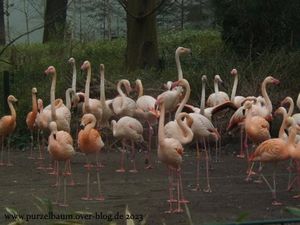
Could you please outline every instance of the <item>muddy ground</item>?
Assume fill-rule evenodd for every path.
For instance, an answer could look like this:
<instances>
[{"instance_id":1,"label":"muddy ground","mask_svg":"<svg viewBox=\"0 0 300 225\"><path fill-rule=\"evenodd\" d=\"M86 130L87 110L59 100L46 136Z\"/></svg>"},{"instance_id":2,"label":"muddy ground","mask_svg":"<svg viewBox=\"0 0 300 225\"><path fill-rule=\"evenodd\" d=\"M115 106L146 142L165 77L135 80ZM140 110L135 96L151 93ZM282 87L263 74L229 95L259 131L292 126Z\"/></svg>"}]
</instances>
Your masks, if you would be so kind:
<instances>
[{"instance_id":1,"label":"muddy ground","mask_svg":"<svg viewBox=\"0 0 300 225\"><path fill-rule=\"evenodd\" d=\"M80 199L85 193L86 182L84 166L85 158L81 153L75 155L72 161L72 166L76 185L68 188L68 208L53 205L53 214L70 214L76 211L92 212L92 218L97 215L99 219L79 219L82 224L108 224L108 215L117 216L113 221L118 224L125 224L125 220L119 217L125 215L125 208L127 204L130 212L136 216L134 224L139 224L139 219L147 217L147 224L162 224L173 225L188 224L188 217L186 213L176 214L167 214L163 212L169 207L166 201L168 196L167 187L167 171L165 166L157 161L155 149L153 149L154 168L150 170L144 169L144 153L137 153L137 163L138 173L115 173L119 166L120 154L117 149L101 152L101 160L105 166L101 171L101 177L103 192L105 197L105 201L84 201ZM234 156L234 151L238 149L238 139L231 139L227 145L222 148L221 162L214 163L211 171L211 181L212 193L198 192L191 191L195 183L195 152L192 145L187 147L184 155L183 172L184 193L189 201L188 207L194 224L209 224L217 222L229 222L234 221L241 215L245 215L247 220L256 220L288 218L294 217L283 209L288 206L300 206L300 200L291 198L297 193L296 188L289 192L286 191L287 185L287 162L281 164L278 169L278 198L283 202L283 206L271 206L271 195L265 183L259 184L244 181L247 164L246 159L239 159ZM10 167L5 166L0 168L1 185L0 190L0 224L7 224L12 221L5 218L6 211L4 207L14 208L20 215L47 214L39 208L43 205L35 198L37 197L54 201L56 190L52 185L55 181L55 176L46 174L46 171L36 169L35 161L27 159L28 151L13 150L12 159L14 166ZM48 219L36 220L31 219L27 224L52 224L57 221ZM201 188L205 187L205 178L204 161L201 161ZM265 174L270 180L272 166L268 164L265 168ZM92 193L96 193L96 184L92 183ZM97 178L93 173L91 178L94 182ZM131 166L127 159L127 169Z\"/></svg>"}]
</instances>

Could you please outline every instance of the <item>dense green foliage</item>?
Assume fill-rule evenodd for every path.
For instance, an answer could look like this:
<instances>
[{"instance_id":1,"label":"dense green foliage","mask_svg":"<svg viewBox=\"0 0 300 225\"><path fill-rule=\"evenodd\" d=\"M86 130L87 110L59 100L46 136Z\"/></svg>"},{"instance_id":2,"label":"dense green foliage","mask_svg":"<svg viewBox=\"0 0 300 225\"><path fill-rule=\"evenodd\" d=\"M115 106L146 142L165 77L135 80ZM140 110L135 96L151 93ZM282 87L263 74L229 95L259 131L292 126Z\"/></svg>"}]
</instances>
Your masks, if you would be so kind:
<instances>
[{"instance_id":1,"label":"dense green foliage","mask_svg":"<svg viewBox=\"0 0 300 225\"><path fill-rule=\"evenodd\" d=\"M114 85L120 78L127 78L132 82L137 78L141 78L145 87L145 94L156 96L163 91L162 84L169 80L177 80L177 72L174 57L175 49L179 46L192 48L192 56L182 56L181 60L184 75L191 83L192 93L190 102L196 105L200 105L201 75L206 74L208 78L207 97L213 90L213 78L214 74L220 74L225 83L225 88L220 88L230 94L233 81L230 72L232 68L237 68L240 75L240 81L237 94L244 95L260 95L260 83L266 75L272 74L281 80L280 87L270 87L271 98L276 106L284 96L289 95L295 99L299 89L296 84L300 81L298 74L300 70L300 50L289 53L284 50L280 50L270 53L265 52L252 61L249 57L240 57L223 43L220 33L215 31L191 31L187 30L182 32L166 33L161 33L159 37L159 49L161 57L161 70L141 70L128 74L125 69L124 62L124 55L126 43L124 39L117 39L110 42L102 41L88 43L48 44L20 45L16 46L14 61L15 66L9 68L13 74L11 86L11 92L20 100L17 107L18 121L17 131L14 137L19 145L29 142L25 120L27 112L31 111L31 88L35 86L38 91L38 97L43 98L45 106L49 104L50 94L50 78L44 75L44 70L50 65L55 65L58 74L56 96L65 99L65 90L71 86L71 68L67 61L72 55L77 60L77 90L84 91L85 74L80 72L80 66L84 60L90 60L92 64L92 97L99 98L99 64L104 62L107 83L107 98L113 98L116 94ZM1 100L0 116L3 114ZM4 93L0 92L1 99ZM2 81L0 87L2 91Z\"/></svg>"},{"instance_id":2,"label":"dense green foliage","mask_svg":"<svg viewBox=\"0 0 300 225\"><path fill-rule=\"evenodd\" d=\"M290 48L299 48L300 29L298 25L300 21L300 1L296 0L244 0L231 0L223 1L213 0L218 24L222 27L222 35L224 40L233 47L236 51L245 55L251 54L253 58L265 50L276 49L280 48L284 46Z\"/></svg>"}]
</instances>

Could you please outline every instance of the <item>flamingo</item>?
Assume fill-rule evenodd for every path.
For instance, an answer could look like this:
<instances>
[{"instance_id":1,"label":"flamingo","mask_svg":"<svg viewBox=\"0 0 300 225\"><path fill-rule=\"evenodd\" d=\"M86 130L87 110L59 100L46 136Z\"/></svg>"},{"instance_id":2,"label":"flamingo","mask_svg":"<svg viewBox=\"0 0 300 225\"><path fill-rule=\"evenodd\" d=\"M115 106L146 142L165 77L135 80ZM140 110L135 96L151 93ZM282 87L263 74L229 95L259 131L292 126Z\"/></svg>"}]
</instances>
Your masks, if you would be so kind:
<instances>
[{"instance_id":1,"label":"flamingo","mask_svg":"<svg viewBox=\"0 0 300 225\"><path fill-rule=\"evenodd\" d=\"M7 98L7 102L10 110L11 115L7 115L2 117L0 120L0 135L2 144L1 149L1 153L0 166L1 166L5 165L3 161L4 145L4 140L6 136L8 136L7 145L8 152L7 155L8 157L6 166L12 166L12 164L10 160L10 137L14 130L15 130L16 124L16 112L13 104L17 102L18 101L13 95L9 95Z\"/></svg>"},{"instance_id":2,"label":"flamingo","mask_svg":"<svg viewBox=\"0 0 300 225\"><path fill-rule=\"evenodd\" d=\"M126 140L130 140L131 142L132 151L133 165L133 169L129 170L129 172L133 172L133 173L137 172L135 161L135 151L134 142L143 142L144 140L142 135L143 133L143 127L141 123L136 119L128 116L123 116L125 117L120 118L117 123L115 120L110 121L113 129L113 136L122 140L122 146L121 161L121 165L120 169L116 170L116 172L125 172L124 163L125 148L125 144Z\"/></svg>"},{"instance_id":3,"label":"flamingo","mask_svg":"<svg viewBox=\"0 0 300 225\"><path fill-rule=\"evenodd\" d=\"M252 115L252 107L253 103L248 101L245 104L246 117L245 120L245 129L247 136L254 144L255 145L257 145L271 138L269 130L270 126L267 120L260 116L254 115ZM246 179L248 181L252 172L253 174L252 169L252 165L251 168L249 166L247 171L248 175ZM248 149L247 152L248 154Z\"/></svg>"},{"instance_id":4,"label":"flamingo","mask_svg":"<svg viewBox=\"0 0 300 225\"><path fill-rule=\"evenodd\" d=\"M148 149L146 153L146 159L145 161L147 165L146 168L147 169L153 168L152 167L150 160L150 155L152 143L153 128L151 127L157 123L157 119L159 116L159 112L156 108L155 104L156 100L155 98L149 95L143 95L143 87L142 83L140 79L135 80L135 88L138 93L138 98L136 102L137 110L136 109L136 114L135 116L139 119L146 121L148 125Z\"/></svg>"},{"instance_id":5,"label":"flamingo","mask_svg":"<svg viewBox=\"0 0 300 225\"><path fill-rule=\"evenodd\" d=\"M172 138L166 138L164 129L165 111L165 99L161 97L157 100L156 104L159 105L160 111L158 134L158 158L161 162L167 165L169 171L176 171L177 177L177 205L177 209L173 210L173 202L176 202L173 198L173 185L172 179L169 179L169 210L165 213L182 212L184 211L181 208L181 203L185 201L183 198L182 182L181 175L181 168L183 152L183 147L180 142L176 139ZM169 172L169 177L171 174Z\"/></svg>"},{"instance_id":6,"label":"flamingo","mask_svg":"<svg viewBox=\"0 0 300 225\"><path fill-rule=\"evenodd\" d=\"M215 75L214 82L214 89L215 93L211 94L208 98L207 100L207 104L210 108L211 107L218 105L227 101L229 101L229 97L228 96L225 92L219 91L218 83L223 83L222 78L221 80L220 75Z\"/></svg>"},{"instance_id":7,"label":"flamingo","mask_svg":"<svg viewBox=\"0 0 300 225\"><path fill-rule=\"evenodd\" d=\"M104 77L105 69L104 64L100 64L100 99L102 111L101 124L102 126L107 127L109 126L109 120L113 115L113 113L110 107L109 106L112 102L112 100L106 100L105 95L105 81Z\"/></svg>"},{"instance_id":8,"label":"flamingo","mask_svg":"<svg viewBox=\"0 0 300 225\"><path fill-rule=\"evenodd\" d=\"M33 132L35 128L35 121L38 113L37 104L37 100L36 96L37 92L37 89L35 87L31 89L32 95L32 111L27 114L26 121L27 126L30 131L31 135L30 137L31 137L30 155L28 158L30 159L34 159L33 154L33 149L34 145L33 138Z\"/></svg>"},{"instance_id":9,"label":"flamingo","mask_svg":"<svg viewBox=\"0 0 300 225\"><path fill-rule=\"evenodd\" d=\"M90 164L90 160L89 158L91 155L93 158L95 153L97 161L96 163L97 169L96 168L97 179L97 183L99 195L96 199L97 200L104 200L104 198L101 192L100 180L99 169L100 166L98 160L97 155L101 150L104 146L104 144L101 137L99 132L95 129L96 123L97 122L95 116L92 114L86 114L82 116L81 123L80 125L81 129L78 135L78 144L79 148L82 152L86 154L87 162L88 163L84 166L87 168L87 191L86 196L81 199L86 200L93 200L90 196L90 171L93 166L94 168L94 164Z\"/></svg>"},{"instance_id":10,"label":"flamingo","mask_svg":"<svg viewBox=\"0 0 300 225\"><path fill-rule=\"evenodd\" d=\"M56 70L54 66L49 66L45 71L46 76L47 75L52 75L52 80L50 93L51 111L51 121L55 121L57 125L57 129L59 130L63 130L69 132L70 132L70 126L71 114L70 109L69 109L64 105L62 99L60 105L56 105L55 98L56 78L57 77Z\"/></svg>"},{"instance_id":11,"label":"flamingo","mask_svg":"<svg viewBox=\"0 0 300 225\"><path fill-rule=\"evenodd\" d=\"M295 145L295 141L296 133L299 128L294 126L292 129L287 141L280 138L273 138L265 141L260 144L249 158L249 161L252 162L258 161L264 163L269 162L274 164L273 176L273 187L267 180L262 173L262 164L258 170L260 177L264 180L271 191L272 195L272 205L283 205L277 200L276 191L276 167L278 162L286 160L290 158L296 159L300 159L300 152L296 149ZM293 120L290 116L287 120ZM293 123L292 121L288 123Z\"/></svg>"},{"instance_id":12,"label":"flamingo","mask_svg":"<svg viewBox=\"0 0 300 225\"><path fill-rule=\"evenodd\" d=\"M112 107L115 114L116 115L119 117L126 116L130 116L130 117L134 116L136 109L136 104L134 100L126 96L126 95L122 90L121 88L122 84L125 88L128 95L132 90L131 86L129 81L125 79L121 79L117 84L117 90L119 94L119 96L115 97L112 101Z\"/></svg>"},{"instance_id":13,"label":"flamingo","mask_svg":"<svg viewBox=\"0 0 300 225\"><path fill-rule=\"evenodd\" d=\"M292 98L288 96L281 102L281 104L282 106L288 104L289 104L288 116L292 116L295 122L299 127L300 125L300 113L297 113L293 114L294 108L294 102Z\"/></svg>"},{"instance_id":14,"label":"flamingo","mask_svg":"<svg viewBox=\"0 0 300 225\"><path fill-rule=\"evenodd\" d=\"M101 103L98 99L92 99L89 97L90 93L90 89L91 73L91 65L89 61L87 60L82 64L81 69L82 70L87 71L87 75L85 87L85 93L84 97L83 110L82 110L84 114L88 113L92 113L95 116L99 127L102 116L102 112Z\"/></svg>"},{"instance_id":15,"label":"flamingo","mask_svg":"<svg viewBox=\"0 0 300 225\"><path fill-rule=\"evenodd\" d=\"M64 207L68 206L66 199L67 192L66 185L66 179L67 161L71 159L71 158L75 153L73 146L73 140L71 136L68 132L64 131L58 131L57 125L55 121L51 121L49 125L49 130L50 128L51 133L48 139L48 150L51 155L54 159L54 160L58 161L56 170L58 179L57 190L57 197L55 202L54 203ZM66 162L65 163L65 171L66 172L62 173L64 182L64 194L63 203L59 204L60 185L60 181L59 164L62 161Z\"/></svg>"},{"instance_id":16,"label":"flamingo","mask_svg":"<svg viewBox=\"0 0 300 225\"><path fill-rule=\"evenodd\" d=\"M231 75L235 76L234 77L234 82L231 94L231 96L230 100L236 107L237 108L241 107L241 103L245 100L245 97L241 96L236 96L236 92L238 83L238 74L236 69L235 68L231 70Z\"/></svg>"},{"instance_id":17,"label":"flamingo","mask_svg":"<svg viewBox=\"0 0 300 225\"><path fill-rule=\"evenodd\" d=\"M191 92L189 83L186 79L182 79L175 82L174 82L172 86L176 86L180 85L180 86L185 88L186 89L184 97L180 103L180 104L175 114L175 119L174 121L170 121L164 126L165 136L168 138L173 138L179 140L181 144L186 144L192 141L193 137L193 133L190 127L192 124L192 119L189 114L185 113L181 113L182 110L184 106L188 100ZM182 122L182 118L186 118L187 119L190 126L189 126L185 123Z\"/></svg>"}]
</instances>

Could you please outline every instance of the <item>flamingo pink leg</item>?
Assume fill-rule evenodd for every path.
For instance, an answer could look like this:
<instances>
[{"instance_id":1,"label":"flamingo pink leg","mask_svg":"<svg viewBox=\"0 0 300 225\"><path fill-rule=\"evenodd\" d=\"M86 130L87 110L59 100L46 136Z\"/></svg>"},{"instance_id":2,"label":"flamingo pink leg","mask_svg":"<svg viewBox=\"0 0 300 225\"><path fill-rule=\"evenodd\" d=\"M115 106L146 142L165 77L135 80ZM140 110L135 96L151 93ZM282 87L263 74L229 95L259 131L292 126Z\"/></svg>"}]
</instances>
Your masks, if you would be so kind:
<instances>
[{"instance_id":1,"label":"flamingo pink leg","mask_svg":"<svg viewBox=\"0 0 300 225\"><path fill-rule=\"evenodd\" d=\"M100 168L96 168L97 182L98 193L98 197L95 198L95 200L100 201L106 200L105 199L102 193L100 179Z\"/></svg>"},{"instance_id":2,"label":"flamingo pink leg","mask_svg":"<svg viewBox=\"0 0 300 225\"><path fill-rule=\"evenodd\" d=\"M93 166L93 165L89 163L89 160L87 156L87 163L84 167L86 168L87 172L87 189L86 196L85 196L80 199L85 200L92 200L92 198L90 196L90 171Z\"/></svg>"},{"instance_id":3,"label":"flamingo pink leg","mask_svg":"<svg viewBox=\"0 0 300 225\"><path fill-rule=\"evenodd\" d=\"M62 204L58 204L63 207L67 207L68 206L67 202L66 198L67 200L67 190L66 177L68 172L67 171L68 165L70 162L70 160L67 160L65 163L65 170L63 174L64 190L64 195L63 202Z\"/></svg>"},{"instance_id":4,"label":"flamingo pink leg","mask_svg":"<svg viewBox=\"0 0 300 225\"><path fill-rule=\"evenodd\" d=\"M31 135L30 136L31 141L30 150L30 156L29 154L28 159L34 159L33 154L33 146L34 148L33 144L34 146L33 140L34 140L33 136L33 132L34 131L30 130Z\"/></svg>"},{"instance_id":5,"label":"flamingo pink leg","mask_svg":"<svg viewBox=\"0 0 300 225\"><path fill-rule=\"evenodd\" d=\"M148 121L148 149L146 153L146 157L145 159L147 166L144 168L148 169L152 169L153 168L151 163L151 159L150 152L151 154L152 141L153 129L150 123Z\"/></svg>"},{"instance_id":6,"label":"flamingo pink leg","mask_svg":"<svg viewBox=\"0 0 300 225\"><path fill-rule=\"evenodd\" d=\"M199 143L197 139L196 142L196 187L193 189L191 190L196 191L200 191L200 156Z\"/></svg>"},{"instance_id":7,"label":"flamingo pink leg","mask_svg":"<svg viewBox=\"0 0 300 225\"><path fill-rule=\"evenodd\" d=\"M70 186L74 186L75 184L72 173L71 165L71 161L69 158L66 162L65 167L65 174L63 174L70 177L70 183L68 185Z\"/></svg>"},{"instance_id":8,"label":"flamingo pink leg","mask_svg":"<svg viewBox=\"0 0 300 225\"><path fill-rule=\"evenodd\" d=\"M132 153L132 157L133 169L129 170L129 172L133 173L137 173L138 172L136 168L135 155L135 148L134 143L135 142L131 141Z\"/></svg>"},{"instance_id":9,"label":"flamingo pink leg","mask_svg":"<svg viewBox=\"0 0 300 225\"><path fill-rule=\"evenodd\" d=\"M208 152L207 150L205 140L204 143L205 152L206 168L206 176L207 184L207 188L202 191L206 192L212 192L210 185L209 170L209 157Z\"/></svg>"},{"instance_id":10,"label":"flamingo pink leg","mask_svg":"<svg viewBox=\"0 0 300 225\"><path fill-rule=\"evenodd\" d=\"M5 165L3 161L4 147L4 136L1 136L1 155L0 162L0 166L4 166Z\"/></svg>"},{"instance_id":11,"label":"flamingo pink leg","mask_svg":"<svg viewBox=\"0 0 300 225\"><path fill-rule=\"evenodd\" d=\"M13 165L10 160L10 141L11 137L9 135L8 139L7 148L8 150L8 154L7 158L8 156L7 164L5 165L9 166L13 166Z\"/></svg>"},{"instance_id":12,"label":"flamingo pink leg","mask_svg":"<svg viewBox=\"0 0 300 225\"><path fill-rule=\"evenodd\" d=\"M176 209L172 212L176 213L180 213L184 211L181 209L180 193L180 169L178 169L177 172L177 209Z\"/></svg>"},{"instance_id":13,"label":"flamingo pink leg","mask_svg":"<svg viewBox=\"0 0 300 225\"><path fill-rule=\"evenodd\" d=\"M237 156L239 158L245 158L244 145L243 140L244 142L243 137L244 131L244 127L242 124L240 127L240 149L241 147L240 152Z\"/></svg>"},{"instance_id":14,"label":"flamingo pink leg","mask_svg":"<svg viewBox=\"0 0 300 225\"><path fill-rule=\"evenodd\" d=\"M124 173L125 171L124 165L125 151L126 151L125 146L125 140L122 140L122 147L121 154L120 165L120 169L116 170L116 172L120 172Z\"/></svg>"}]
</instances>

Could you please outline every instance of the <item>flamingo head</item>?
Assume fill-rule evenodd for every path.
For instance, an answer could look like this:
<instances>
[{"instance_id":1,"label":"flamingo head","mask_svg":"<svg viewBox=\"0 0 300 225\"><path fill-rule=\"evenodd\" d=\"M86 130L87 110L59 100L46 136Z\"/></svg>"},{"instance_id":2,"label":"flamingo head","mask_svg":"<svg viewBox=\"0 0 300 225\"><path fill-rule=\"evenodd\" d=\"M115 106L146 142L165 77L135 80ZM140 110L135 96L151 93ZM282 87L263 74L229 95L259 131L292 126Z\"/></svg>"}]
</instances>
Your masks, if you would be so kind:
<instances>
[{"instance_id":1,"label":"flamingo head","mask_svg":"<svg viewBox=\"0 0 300 225\"><path fill-rule=\"evenodd\" d=\"M163 84L164 89L169 90L171 90L172 84L174 82L170 81L166 81L168 82L165 84Z\"/></svg>"},{"instance_id":2,"label":"flamingo head","mask_svg":"<svg viewBox=\"0 0 300 225\"><path fill-rule=\"evenodd\" d=\"M215 141L219 140L220 139L220 135L217 129L215 128L213 129L209 129L207 130L211 133L209 134L212 135Z\"/></svg>"},{"instance_id":3,"label":"flamingo head","mask_svg":"<svg viewBox=\"0 0 300 225\"><path fill-rule=\"evenodd\" d=\"M45 70L44 74L45 72L45 75L47 75L56 73L56 70L54 66L50 66Z\"/></svg>"},{"instance_id":4,"label":"flamingo head","mask_svg":"<svg viewBox=\"0 0 300 225\"><path fill-rule=\"evenodd\" d=\"M127 80L123 80L123 82L127 95L129 95L133 90L131 86L129 81Z\"/></svg>"},{"instance_id":5,"label":"flamingo head","mask_svg":"<svg viewBox=\"0 0 300 225\"><path fill-rule=\"evenodd\" d=\"M202 82L206 82L207 80L207 76L206 75L202 75L202 79L201 77Z\"/></svg>"},{"instance_id":6,"label":"flamingo head","mask_svg":"<svg viewBox=\"0 0 300 225\"><path fill-rule=\"evenodd\" d=\"M85 61L84 62L81 66L81 70L87 70L90 66L90 62L87 60Z\"/></svg>"},{"instance_id":7,"label":"flamingo head","mask_svg":"<svg viewBox=\"0 0 300 225\"><path fill-rule=\"evenodd\" d=\"M68 61L68 63L73 64L75 64L75 60L72 56Z\"/></svg>"},{"instance_id":8,"label":"flamingo head","mask_svg":"<svg viewBox=\"0 0 300 225\"><path fill-rule=\"evenodd\" d=\"M192 54L191 53L191 49L189 48L182 47L178 47L175 52L175 54L180 55Z\"/></svg>"},{"instance_id":9,"label":"flamingo head","mask_svg":"<svg viewBox=\"0 0 300 225\"><path fill-rule=\"evenodd\" d=\"M219 83L223 83L223 81L220 76L221 75L215 75L214 80Z\"/></svg>"},{"instance_id":10,"label":"flamingo head","mask_svg":"<svg viewBox=\"0 0 300 225\"><path fill-rule=\"evenodd\" d=\"M237 75L237 71L234 67L234 69L232 69L230 73L232 74L230 75L236 76Z\"/></svg>"},{"instance_id":11,"label":"flamingo head","mask_svg":"<svg viewBox=\"0 0 300 225\"><path fill-rule=\"evenodd\" d=\"M32 90L32 94L37 94L37 88L33 87Z\"/></svg>"},{"instance_id":12,"label":"flamingo head","mask_svg":"<svg viewBox=\"0 0 300 225\"><path fill-rule=\"evenodd\" d=\"M80 127L82 129L83 129L89 124L96 124L96 118L93 114L87 113L89 114L84 114L84 115L81 120Z\"/></svg>"},{"instance_id":13,"label":"flamingo head","mask_svg":"<svg viewBox=\"0 0 300 225\"><path fill-rule=\"evenodd\" d=\"M280 81L279 80L274 78L275 77L269 76L265 78L265 80L267 83L271 83L276 85L280 83Z\"/></svg>"},{"instance_id":14,"label":"flamingo head","mask_svg":"<svg viewBox=\"0 0 300 225\"><path fill-rule=\"evenodd\" d=\"M150 110L148 111L152 114L157 118L161 117L160 116L160 112L156 106L155 108L148 109Z\"/></svg>"},{"instance_id":15,"label":"flamingo head","mask_svg":"<svg viewBox=\"0 0 300 225\"><path fill-rule=\"evenodd\" d=\"M13 95L9 95L7 99L8 103L9 102L17 103L18 101Z\"/></svg>"},{"instance_id":16,"label":"flamingo head","mask_svg":"<svg viewBox=\"0 0 300 225\"><path fill-rule=\"evenodd\" d=\"M286 106L287 104L291 104L289 103L293 101L294 100L290 97L288 96L283 100L281 102L281 106Z\"/></svg>"}]
</instances>

